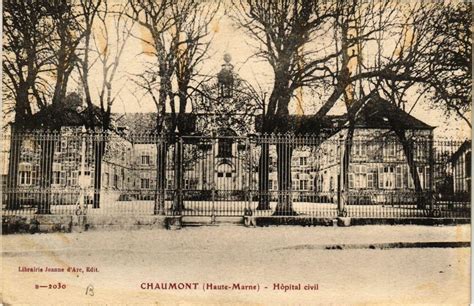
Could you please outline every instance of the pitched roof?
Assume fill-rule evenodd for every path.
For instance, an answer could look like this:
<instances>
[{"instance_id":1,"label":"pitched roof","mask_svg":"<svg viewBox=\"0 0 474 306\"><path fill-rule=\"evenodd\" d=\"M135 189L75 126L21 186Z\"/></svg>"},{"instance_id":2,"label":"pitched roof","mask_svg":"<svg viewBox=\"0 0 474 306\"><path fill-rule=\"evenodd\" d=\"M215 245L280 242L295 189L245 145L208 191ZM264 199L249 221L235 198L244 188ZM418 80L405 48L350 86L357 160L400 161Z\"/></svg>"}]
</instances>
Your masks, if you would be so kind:
<instances>
[{"instance_id":1,"label":"pitched roof","mask_svg":"<svg viewBox=\"0 0 474 306\"><path fill-rule=\"evenodd\" d=\"M405 130L430 130L434 128L409 114L404 111L395 105L377 95L371 95L368 99L356 101L349 111L357 111L355 126L357 128L371 128L390 129L397 128ZM346 113L345 115L333 116L329 115L322 118L317 118L313 115L285 115L275 116L274 120L278 130L289 130L299 134L319 132L326 132L331 133L339 130L347 124L348 117ZM156 130L156 112L149 112L145 113L137 113L115 114L115 126L127 126L129 130L135 133L149 133ZM196 118L201 115L191 114L185 114L186 122L186 129L188 133L196 132ZM257 114L255 122L256 131L260 130L262 122L262 116ZM165 121L166 126L171 126L171 114L167 113Z\"/></svg>"},{"instance_id":2,"label":"pitched roof","mask_svg":"<svg viewBox=\"0 0 474 306\"><path fill-rule=\"evenodd\" d=\"M355 124L356 128L376 128L387 129L396 128L404 130L430 130L434 128L409 114L404 111L392 103L384 99L377 95L372 95L366 102L361 105L356 102L353 107L354 110L360 107L356 115L356 120Z\"/></svg>"},{"instance_id":3,"label":"pitched roof","mask_svg":"<svg viewBox=\"0 0 474 306\"><path fill-rule=\"evenodd\" d=\"M118 114L114 114L115 119L114 122L116 127L127 127L129 131L135 134L145 134L155 132L157 129L157 121L156 123L157 113L155 112L148 112L146 113L134 113ZM186 113L181 115L184 119L183 121L184 129L183 133L187 134L195 132L196 122L195 115L190 113ZM170 113L165 114L165 127L169 130L171 127L172 118Z\"/></svg>"},{"instance_id":4,"label":"pitched roof","mask_svg":"<svg viewBox=\"0 0 474 306\"><path fill-rule=\"evenodd\" d=\"M355 127L358 128L400 129L405 130L429 130L434 128L407 113L392 103L374 94L367 99L356 101L348 111L356 113L356 118ZM328 115L318 119L315 115L285 115L275 116L275 120L276 130L289 130L298 134L311 133L325 131L337 131L347 126L348 120L348 114L334 116ZM258 115L256 122L256 127L258 131L262 125L262 116Z\"/></svg>"},{"instance_id":5,"label":"pitched roof","mask_svg":"<svg viewBox=\"0 0 474 306\"><path fill-rule=\"evenodd\" d=\"M460 146L452 155L450 159L451 163L455 163L463 153L471 149L472 142L470 141L472 140L465 140Z\"/></svg>"}]
</instances>

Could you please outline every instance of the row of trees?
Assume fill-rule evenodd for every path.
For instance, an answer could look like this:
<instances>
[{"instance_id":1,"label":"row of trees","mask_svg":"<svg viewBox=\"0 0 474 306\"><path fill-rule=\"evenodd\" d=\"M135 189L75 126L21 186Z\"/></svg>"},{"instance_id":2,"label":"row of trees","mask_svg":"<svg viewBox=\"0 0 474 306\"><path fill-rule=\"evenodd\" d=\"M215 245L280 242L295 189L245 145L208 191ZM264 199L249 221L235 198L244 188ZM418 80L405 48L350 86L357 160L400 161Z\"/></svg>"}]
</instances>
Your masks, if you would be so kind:
<instances>
[{"instance_id":1,"label":"row of trees","mask_svg":"<svg viewBox=\"0 0 474 306\"><path fill-rule=\"evenodd\" d=\"M210 26L218 18L231 18L246 34L256 56L268 64L273 74L269 97L256 94L257 90L249 88L252 103L268 103L261 132L286 132L290 127L276 122L286 122L296 95L304 89L319 93L322 102L313 119L317 123L322 121L338 100L343 100L347 109L349 124L347 157L349 156L353 127L361 102L378 94L404 109L410 96L411 107L426 98L431 104L459 117L470 126L472 47L471 3L461 2L441 3L436 1L408 3L400 0L368 1L316 0L235 0L223 3L200 0L133 0L113 5L107 0L88 0L20 1L6 0L4 4L3 96L14 114L14 126L17 130L42 127L56 129L72 123L65 121L67 111L76 114L88 128L111 129L113 103L120 94L116 81L121 59L128 42L135 40L140 41L149 60L142 72L131 78L135 85L154 102L157 112L155 133L186 133L185 118L192 94L207 94L204 85L211 77L201 74L200 69L208 59L213 36ZM277 147L279 191L291 189L291 147L280 143ZM164 213L165 164L168 145L157 144L157 182L155 213ZM268 184L268 144L262 144L260 163L259 187L264 195ZM84 110L76 110L77 104L68 102L68 87L73 83L80 83L86 106ZM49 188L51 183L52 151L43 150L42 187ZM408 162L413 157L404 131L391 119L393 129L402 141ZM292 211L290 199L281 197L276 213L286 214ZM96 157L94 189L100 190L100 174L102 155ZM102 80L96 92L91 87L91 71L100 71ZM9 171L9 188L17 185L15 172L18 165L11 164ZM94 144L96 152L104 152L106 142L100 141ZM258 208L268 210L268 199L262 196ZM420 189L416 169L411 169L415 185ZM20 143L11 143L12 153L18 152ZM175 203L175 210L182 209L182 201L178 198ZM182 178L181 167L176 167L175 178ZM93 203L98 207L100 199L97 192ZM42 209L47 211L47 197ZM177 179L178 189L183 180ZM164 124L168 116L170 125Z\"/></svg>"},{"instance_id":2,"label":"row of trees","mask_svg":"<svg viewBox=\"0 0 474 306\"><path fill-rule=\"evenodd\" d=\"M338 100L343 99L347 110L349 125L343 174L347 172L356 115L362 101L371 97L376 93L383 96L399 107L403 107L408 93L415 91L419 98L428 97L432 104L458 116L470 124L472 48L471 21L472 4L463 2L442 3L438 2L418 2L410 3L394 0L368 2L364 1L314 1L308 0L294 1L286 0L278 1L243 0L234 2L234 18L253 40L258 56L269 63L273 71L274 79L263 132L273 132L278 129L285 131L288 127L276 126L274 122L289 122L281 118L289 115L289 105L299 88L308 87L320 92L329 92L315 116L315 122L321 121ZM289 190L291 182L291 147L286 144L277 144L279 191ZM395 118L389 118L392 128L401 140L408 163L412 165L411 172L417 191L422 190L413 161L413 151L403 129L398 126ZM264 157L260 159L260 190L268 186L268 163ZM291 199L279 199L276 214L292 214ZM268 199L262 198L258 208L268 209ZM263 144L261 156L268 155L268 145ZM354 103L355 92L360 103Z\"/></svg>"}]
</instances>

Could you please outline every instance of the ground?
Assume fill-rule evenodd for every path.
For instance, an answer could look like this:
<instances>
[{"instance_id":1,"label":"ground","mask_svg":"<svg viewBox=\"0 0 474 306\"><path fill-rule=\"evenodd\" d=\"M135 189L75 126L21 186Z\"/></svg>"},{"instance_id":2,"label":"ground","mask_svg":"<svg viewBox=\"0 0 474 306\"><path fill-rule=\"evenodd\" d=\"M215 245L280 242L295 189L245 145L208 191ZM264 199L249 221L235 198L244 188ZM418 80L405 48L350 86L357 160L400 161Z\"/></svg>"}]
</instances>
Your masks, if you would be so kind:
<instances>
[{"instance_id":1,"label":"ground","mask_svg":"<svg viewBox=\"0 0 474 306\"><path fill-rule=\"evenodd\" d=\"M3 249L2 297L5 304L62 304L87 303L100 304L112 302L167 305L174 304L298 304L425 303L444 303L465 304L469 302L470 248L405 248L383 249L357 248L369 244L382 244L393 242L443 242L470 241L470 226L361 226L344 228L330 227L285 227L248 228L237 226L217 226L185 228L177 231L156 230L90 232L63 234L8 235L2 237ZM196 290L153 290L141 289L149 283L187 283L196 284ZM238 284L256 286L259 290L202 290L209 284L219 286ZM65 268L65 272L20 272L21 267L40 268ZM58 283L66 285L66 289L35 289L35 285L54 285ZM278 290L276 284L300 286L300 290ZM349 245L352 249L325 249L325 247ZM98 268L96 272L87 272L85 267ZM66 268L81 268L84 272L70 271Z\"/></svg>"}]
</instances>

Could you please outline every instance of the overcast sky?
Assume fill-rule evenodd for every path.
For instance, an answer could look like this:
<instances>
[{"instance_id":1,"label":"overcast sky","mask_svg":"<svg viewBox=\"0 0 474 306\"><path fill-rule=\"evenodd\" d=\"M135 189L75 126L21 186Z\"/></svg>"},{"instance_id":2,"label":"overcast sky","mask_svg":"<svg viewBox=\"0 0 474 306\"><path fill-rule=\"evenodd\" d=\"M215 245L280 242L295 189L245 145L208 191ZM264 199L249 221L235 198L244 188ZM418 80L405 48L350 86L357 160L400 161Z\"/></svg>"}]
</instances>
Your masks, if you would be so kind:
<instances>
[{"instance_id":1,"label":"overcast sky","mask_svg":"<svg viewBox=\"0 0 474 306\"><path fill-rule=\"evenodd\" d=\"M248 44L249 40L245 33L238 28L229 17L224 14L222 9L211 26L213 37L209 52L209 57L200 68L202 73L206 75L216 75L223 63L223 55L228 52L232 57L232 63L240 77L257 87L257 83L270 95L273 76L269 64L253 56L255 50ZM145 47L144 43L135 38L131 37L127 43L117 75L117 79L113 86L118 97L113 106L113 112L121 113L128 112L145 112L156 111L155 106L149 97L141 91L137 91L137 87L130 79L133 75L143 72L145 62L155 61L153 57L142 53ZM446 118L444 112L430 107L427 101L420 100L410 114L430 125L438 127L435 131L438 136L460 137L465 138L470 136L471 131L464 122L455 118ZM321 104L317 97L311 95L309 90L305 90L303 96L303 109L305 114L314 114ZM92 91L98 91L98 87L101 83L100 66L96 65L93 70L92 84ZM135 25L134 36L146 37L146 32L139 25ZM331 112L331 114L343 113L345 109L343 103L338 103ZM411 100L409 96L406 111L410 110L416 97ZM365 51L368 57L372 56L369 51ZM289 108L294 111L294 102ZM69 89L74 90L74 84Z\"/></svg>"}]
</instances>

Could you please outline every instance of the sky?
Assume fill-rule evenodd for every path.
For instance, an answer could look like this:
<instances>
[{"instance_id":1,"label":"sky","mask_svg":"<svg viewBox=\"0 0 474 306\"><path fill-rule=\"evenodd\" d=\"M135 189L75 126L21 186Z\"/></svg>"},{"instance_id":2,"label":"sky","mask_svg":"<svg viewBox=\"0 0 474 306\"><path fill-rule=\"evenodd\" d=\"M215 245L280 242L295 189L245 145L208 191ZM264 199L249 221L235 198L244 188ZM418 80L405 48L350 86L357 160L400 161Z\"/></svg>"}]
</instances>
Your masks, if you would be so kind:
<instances>
[{"instance_id":1,"label":"sky","mask_svg":"<svg viewBox=\"0 0 474 306\"><path fill-rule=\"evenodd\" d=\"M248 44L250 41L246 34L236 26L229 16L225 15L224 10L220 9L210 28L213 36L208 57L200 68L203 75L216 75L224 62L223 57L225 53L229 53L232 58L231 62L234 66L234 71L243 79L257 87L261 86L264 92L270 95L273 78L272 70L269 64L254 56L255 50ZM124 50L113 87L113 92L118 96L111 110L116 113L149 112L157 111L152 101L143 91L139 91L133 81L134 75L142 73L145 63L149 63L155 60L152 56L143 54L147 46L136 37L146 37L146 32L136 23L133 32L134 37L130 37ZM412 115L430 125L437 127L435 133L440 136L463 138L470 137L471 131L464 122L453 117L447 117L444 112L438 109L433 109L426 100L420 100L411 112ZM304 114L314 114L322 102L312 95L306 88L303 92L302 106ZM97 63L92 69L90 82L93 97L97 96L102 80L101 67ZM339 114L345 112L344 103L338 102L329 114ZM406 109L410 109L415 97L408 97L408 105ZM72 82L68 89L72 91L80 88ZM295 103L291 103L289 111L295 111ZM77 80L78 76L72 76Z\"/></svg>"}]
</instances>

